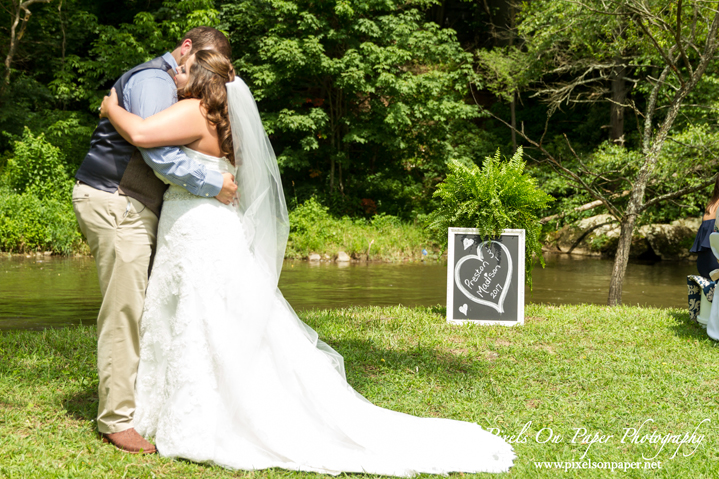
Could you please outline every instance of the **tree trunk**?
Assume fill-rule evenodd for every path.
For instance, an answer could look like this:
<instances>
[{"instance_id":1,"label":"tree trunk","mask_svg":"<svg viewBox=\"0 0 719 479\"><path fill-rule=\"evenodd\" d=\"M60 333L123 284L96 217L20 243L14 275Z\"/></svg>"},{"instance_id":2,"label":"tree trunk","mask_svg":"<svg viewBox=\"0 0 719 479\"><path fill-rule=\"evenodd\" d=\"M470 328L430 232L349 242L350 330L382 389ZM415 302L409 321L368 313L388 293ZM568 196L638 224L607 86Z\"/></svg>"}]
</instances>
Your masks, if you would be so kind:
<instances>
[{"instance_id":1,"label":"tree trunk","mask_svg":"<svg viewBox=\"0 0 719 479\"><path fill-rule=\"evenodd\" d=\"M511 120L512 129L511 132L511 136L514 154L517 150L516 131L516 107L517 93L516 91L512 93L512 99L510 104ZM509 43L510 47L514 45L515 31L515 14L514 3L511 3L509 10L510 21L509 26Z\"/></svg>"},{"instance_id":2,"label":"tree trunk","mask_svg":"<svg viewBox=\"0 0 719 479\"><path fill-rule=\"evenodd\" d=\"M624 214L621 219L621 226L618 249L616 255L609 289L608 305L613 306L621 304L623 281L627 266L633 233L637 218L643 212L646 187L653 172L664 143L684 99L695 83L690 87L683 87L674 97L665 120L656 135L650 149L646 154L644 163L638 173L630 194L630 199Z\"/></svg>"},{"instance_id":3,"label":"tree trunk","mask_svg":"<svg viewBox=\"0 0 719 479\"><path fill-rule=\"evenodd\" d=\"M610 285L608 300L608 306L614 306L622 304L623 282L628 262L634 228L638 217L644 209L644 197L647 184L652 174L665 140L685 95L676 95L664 123L657 134L634 183L626 210L620 221L621 226L618 247L614 263Z\"/></svg>"},{"instance_id":4,"label":"tree trunk","mask_svg":"<svg viewBox=\"0 0 719 479\"><path fill-rule=\"evenodd\" d=\"M334 154L331 158L330 177L330 190L334 192L335 186L334 187L335 168L335 161Z\"/></svg>"},{"instance_id":5,"label":"tree trunk","mask_svg":"<svg viewBox=\"0 0 719 479\"><path fill-rule=\"evenodd\" d=\"M15 10L12 14L13 20L10 32L10 43L7 55L4 62L5 68L5 72L3 88L9 84L10 78L11 66L16 50L18 44L25 32L31 13L28 7L35 3L48 3L53 0L25 0L24 2L18 3L13 2ZM24 11L24 17L21 16Z\"/></svg>"},{"instance_id":6,"label":"tree trunk","mask_svg":"<svg viewBox=\"0 0 719 479\"><path fill-rule=\"evenodd\" d=\"M442 28L444 27L445 7L445 2L444 0L438 3L440 4L435 4L435 23Z\"/></svg>"},{"instance_id":7,"label":"tree trunk","mask_svg":"<svg viewBox=\"0 0 719 479\"><path fill-rule=\"evenodd\" d=\"M344 189L343 170L342 165L345 164L345 176L347 176L347 171L349 167L349 162L350 142L343 142L342 147L343 153L341 159L338 163L339 171L339 189L341 194L344 195ZM343 131L343 138L347 133L347 131ZM342 130L347 130L348 128L346 127Z\"/></svg>"},{"instance_id":8,"label":"tree trunk","mask_svg":"<svg viewBox=\"0 0 719 479\"><path fill-rule=\"evenodd\" d=\"M21 20L21 8L18 6L15 12L10 34L10 43L7 55L4 62L5 68L4 85L9 84L10 78L11 66L18 41L17 28ZM24 20L23 26L25 25L29 16L28 14ZM20 38L22 35L23 29L21 28Z\"/></svg>"},{"instance_id":9,"label":"tree trunk","mask_svg":"<svg viewBox=\"0 0 719 479\"><path fill-rule=\"evenodd\" d=\"M611 81L612 87L612 100L610 116L610 139L613 143L618 144L623 146L624 140L624 106L627 91L625 78L626 74L626 68L622 63L622 59L618 57L615 61L616 65L612 73L612 77Z\"/></svg>"},{"instance_id":10,"label":"tree trunk","mask_svg":"<svg viewBox=\"0 0 719 479\"><path fill-rule=\"evenodd\" d=\"M516 91L513 95L512 100L510 104L511 122L511 137L513 148L513 153L517 151L516 128L516 100L517 96Z\"/></svg>"},{"instance_id":11,"label":"tree trunk","mask_svg":"<svg viewBox=\"0 0 719 479\"><path fill-rule=\"evenodd\" d=\"M344 188L342 174L342 161L338 162L339 178L339 189L341 194L344 194Z\"/></svg>"},{"instance_id":12,"label":"tree trunk","mask_svg":"<svg viewBox=\"0 0 719 479\"><path fill-rule=\"evenodd\" d=\"M622 304L623 282L628 262L634 228L637 216L637 214L627 215L622 218L620 225L620 233L617 251L613 267L608 299L608 306L614 306Z\"/></svg>"}]
</instances>

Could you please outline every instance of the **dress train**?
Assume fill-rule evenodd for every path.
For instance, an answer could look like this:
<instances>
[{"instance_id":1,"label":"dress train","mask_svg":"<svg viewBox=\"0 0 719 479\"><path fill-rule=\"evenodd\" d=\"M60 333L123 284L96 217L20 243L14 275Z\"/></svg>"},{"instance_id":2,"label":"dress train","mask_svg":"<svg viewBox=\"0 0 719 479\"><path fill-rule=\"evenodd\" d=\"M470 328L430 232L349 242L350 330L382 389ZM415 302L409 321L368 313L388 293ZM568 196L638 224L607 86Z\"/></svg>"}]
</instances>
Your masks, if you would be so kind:
<instances>
[{"instance_id":1,"label":"dress train","mask_svg":"<svg viewBox=\"0 0 719 479\"><path fill-rule=\"evenodd\" d=\"M472 423L436 418L419 418L372 405L346 383L342 357L317 338L317 334L300 320L255 259L244 239L243 223L234 209L213 199L193 196L180 187L171 186L166 194L159 226L157 251L147 293L141 329L141 357L137 380L135 427L144 437L154 437L160 455L216 464L233 469L256 470L274 467L331 474L358 472L409 477L418 473L477 472L501 472L509 469L515 456L510 444ZM233 171L225 160L186 150L194 159L220 171Z\"/></svg>"}]
</instances>

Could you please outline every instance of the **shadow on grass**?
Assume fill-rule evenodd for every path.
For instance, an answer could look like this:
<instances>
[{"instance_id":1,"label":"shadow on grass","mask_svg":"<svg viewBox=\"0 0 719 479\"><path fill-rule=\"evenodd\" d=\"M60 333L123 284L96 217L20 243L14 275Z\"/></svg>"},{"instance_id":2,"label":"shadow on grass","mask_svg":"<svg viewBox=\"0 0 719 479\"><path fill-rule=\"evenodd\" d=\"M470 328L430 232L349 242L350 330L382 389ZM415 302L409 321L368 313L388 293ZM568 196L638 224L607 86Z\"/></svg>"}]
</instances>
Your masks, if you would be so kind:
<instances>
[{"instance_id":1,"label":"shadow on grass","mask_svg":"<svg viewBox=\"0 0 719 479\"><path fill-rule=\"evenodd\" d=\"M95 363L96 352L95 329L87 327L72 327L37 331L17 331L0 333L0 375L12 379L10 385L19 391L32 395L30 391L48 389L58 393L55 397L60 401L68 416L78 420L87 421L95 418L97 410L97 375Z\"/></svg>"},{"instance_id":2,"label":"shadow on grass","mask_svg":"<svg viewBox=\"0 0 719 479\"><path fill-rule=\"evenodd\" d=\"M97 417L98 405L97 389L96 385L87 385L81 390L71 394L66 395L62 400L62 404L68 416L74 419L82 421L89 421L93 420Z\"/></svg>"},{"instance_id":3,"label":"shadow on grass","mask_svg":"<svg viewBox=\"0 0 719 479\"><path fill-rule=\"evenodd\" d=\"M346 370L355 386L361 386L368 385L378 377L390 374L414 374L417 368L421 368L423 376L431 375L438 382L455 381L458 377L471 376L481 376L494 367L489 359L450 350L443 351L433 347L415 346L409 349L403 350L378 347L370 341L360 340L333 340L325 337L326 341L344 357Z\"/></svg>"},{"instance_id":4,"label":"shadow on grass","mask_svg":"<svg viewBox=\"0 0 719 479\"><path fill-rule=\"evenodd\" d=\"M706 329L697 323L691 320L688 312L682 312L680 313L672 311L668 315L677 321L675 324L671 326L671 329L677 337L688 339L706 339L707 337Z\"/></svg>"}]
</instances>

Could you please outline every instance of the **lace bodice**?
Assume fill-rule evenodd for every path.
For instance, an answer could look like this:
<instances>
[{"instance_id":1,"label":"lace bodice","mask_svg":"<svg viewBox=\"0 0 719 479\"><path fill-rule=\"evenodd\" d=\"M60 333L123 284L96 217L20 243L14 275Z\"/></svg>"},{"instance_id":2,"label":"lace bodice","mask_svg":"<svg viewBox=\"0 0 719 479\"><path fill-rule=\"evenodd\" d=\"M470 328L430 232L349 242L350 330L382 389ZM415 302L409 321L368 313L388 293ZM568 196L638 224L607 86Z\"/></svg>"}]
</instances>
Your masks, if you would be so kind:
<instances>
[{"instance_id":1,"label":"lace bodice","mask_svg":"<svg viewBox=\"0 0 719 479\"><path fill-rule=\"evenodd\" d=\"M217 171L221 173L230 173L234 175L236 172L236 167L231 164L227 158L211 156L183 146L179 147L186 153L188 157L205 166L210 170ZM158 173L154 173L166 184L170 185L164 196L164 201L195 199L199 197L189 192L182 186L175 185Z\"/></svg>"}]
</instances>

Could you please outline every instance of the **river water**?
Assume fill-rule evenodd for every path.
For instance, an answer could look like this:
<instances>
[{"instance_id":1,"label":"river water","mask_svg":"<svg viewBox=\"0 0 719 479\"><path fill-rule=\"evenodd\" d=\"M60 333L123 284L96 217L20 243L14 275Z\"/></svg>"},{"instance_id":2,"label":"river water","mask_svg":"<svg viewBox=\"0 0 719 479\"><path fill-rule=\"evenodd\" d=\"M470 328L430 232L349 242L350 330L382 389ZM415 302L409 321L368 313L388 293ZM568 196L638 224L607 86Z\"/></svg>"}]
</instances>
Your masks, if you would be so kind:
<instances>
[{"instance_id":1,"label":"river water","mask_svg":"<svg viewBox=\"0 0 719 479\"><path fill-rule=\"evenodd\" d=\"M334 263L313 264L297 261L286 261L280 281L280 289L295 310L374 305L382 306L402 304L406 306L446 304L446 263L424 263L404 264L364 263L341 265ZM90 258L23 257L14 256L10 258L0 258L0 329L37 329L78 324L94 324L100 303L100 295L94 260ZM606 304L612 260L561 255L548 255L546 268L535 267L533 275L534 286L531 292L527 289L526 302L562 304L591 303ZM695 263L681 262L658 262L654 263L630 263L626 275L623 299L624 304L662 307L687 307L686 276L695 273Z\"/></svg>"}]
</instances>

